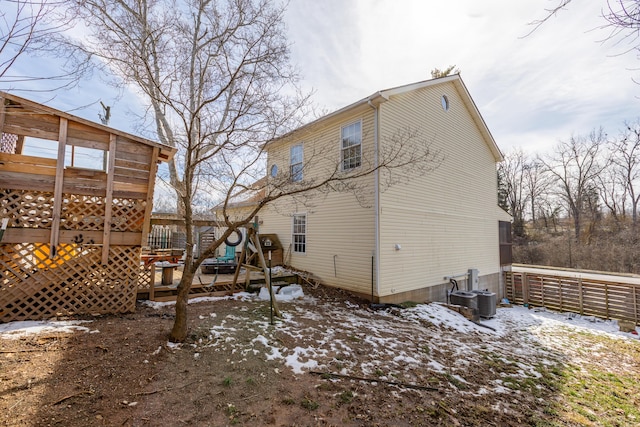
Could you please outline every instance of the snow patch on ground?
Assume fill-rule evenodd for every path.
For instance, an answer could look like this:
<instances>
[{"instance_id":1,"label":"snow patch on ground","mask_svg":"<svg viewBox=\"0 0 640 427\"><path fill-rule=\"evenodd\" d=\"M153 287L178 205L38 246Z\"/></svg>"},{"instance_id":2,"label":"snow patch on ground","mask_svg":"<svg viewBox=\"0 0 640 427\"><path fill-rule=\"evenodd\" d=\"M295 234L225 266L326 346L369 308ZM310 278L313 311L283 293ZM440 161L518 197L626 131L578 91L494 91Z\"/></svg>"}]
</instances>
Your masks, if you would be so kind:
<instances>
[{"instance_id":1,"label":"snow patch on ground","mask_svg":"<svg viewBox=\"0 0 640 427\"><path fill-rule=\"evenodd\" d=\"M237 364L249 357L259 357L267 361L280 361L295 374L319 370L347 375L423 383L434 378L450 387L457 387L456 383L471 387L479 380L475 390L469 389L468 394L517 394L517 390L507 387L506 378L491 373L491 362L512 367L512 379L541 378L541 367L551 367L559 363L563 335L570 332L600 334L619 339L638 339L637 335L620 332L616 322L568 313L558 313L539 308L530 309L525 307L498 308L495 317L479 322L493 329L480 326L438 303L421 304L409 309L372 310L352 303L326 302L304 295L300 286L284 287L278 295L289 297L282 317L272 326L263 316L252 320L248 327L243 326L244 338L239 335L239 325L247 325L247 316L252 316L257 306L264 308L265 302L253 294L243 293L228 297L193 298L190 303L207 302L215 305L216 301L236 299L257 304L241 306L234 314L219 318L213 308L211 314L200 317L214 323L209 328L209 338L196 345L195 359L207 348L217 351L225 350L240 357ZM16 338L29 334L76 331L95 332L82 325L88 321L51 321L47 322L13 322L0 325L0 333L3 337ZM144 302L147 306L157 309L175 304L171 302L164 303ZM469 377L467 371L475 366L480 378ZM177 351L182 346L168 342L164 348ZM151 354L158 355L162 347Z\"/></svg>"},{"instance_id":2,"label":"snow patch on ground","mask_svg":"<svg viewBox=\"0 0 640 427\"><path fill-rule=\"evenodd\" d=\"M206 297L190 298L188 301L189 304L193 304L205 302L212 302L224 300L249 300L255 297L253 294L246 292L239 292L231 296L215 297ZM153 308L157 310L169 306L175 306L175 301L160 302L145 300L143 300L138 302L142 305Z\"/></svg>"},{"instance_id":3,"label":"snow patch on ground","mask_svg":"<svg viewBox=\"0 0 640 427\"><path fill-rule=\"evenodd\" d=\"M16 339L31 335L47 333L71 333L75 331L79 331L95 333L100 331L91 331L88 327L78 326L82 324L91 323L91 320L65 321L52 321L18 321L0 324L0 335L3 338Z\"/></svg>"},{"instance_id":4,"label":"snow patch on ground","mask_svg":"<svg viewBox=\"0 0 640 427\"><path fill-rule=\"evenodd\" d=\"M276 301L290 301L294 299L304 297L304 293L302 287L299 285L289 285L284 287L274 286L273 290ZM266 301L270 300L270 296L269 291L266 287L261 287L258 296L259 301L260 300Z\"/></svg>"}]
</instances>

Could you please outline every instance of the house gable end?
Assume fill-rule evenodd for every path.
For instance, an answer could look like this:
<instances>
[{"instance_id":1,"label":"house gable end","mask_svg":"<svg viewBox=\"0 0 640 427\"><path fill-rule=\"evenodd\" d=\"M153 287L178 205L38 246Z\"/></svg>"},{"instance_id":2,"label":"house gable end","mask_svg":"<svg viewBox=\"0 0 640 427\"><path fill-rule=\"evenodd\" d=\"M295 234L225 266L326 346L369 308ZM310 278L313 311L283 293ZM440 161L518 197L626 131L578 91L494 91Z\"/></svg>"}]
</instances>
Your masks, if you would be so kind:
<instances>
[{"instance_id":1,"label":"house gable end","mask_svg":"<svg viewBox=\"0 0 640 427\"><path fill-rule=\"evenodd\" d=\"M464 83L459 74L415 83L394 88L380 91L379 94L386 99L391 99L396 98L400 95L422 90L426 88L434 87L448 84L452 84L456 89L462 101L468 110L471 117L492 153L497 163L503 160L503 156L497 144Z\"/></svg>"}]
</instances>

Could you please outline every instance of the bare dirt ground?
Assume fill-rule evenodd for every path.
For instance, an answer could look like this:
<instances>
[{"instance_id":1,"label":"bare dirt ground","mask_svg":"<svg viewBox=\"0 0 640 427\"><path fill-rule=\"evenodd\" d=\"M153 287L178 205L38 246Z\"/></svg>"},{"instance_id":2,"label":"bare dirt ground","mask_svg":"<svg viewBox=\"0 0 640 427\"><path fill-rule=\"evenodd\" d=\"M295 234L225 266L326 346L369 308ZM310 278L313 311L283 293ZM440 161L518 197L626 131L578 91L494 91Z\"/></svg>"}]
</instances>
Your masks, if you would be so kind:
<instances>
[{"instance_id":1,"label":"bare dirt ground","mask_svg":"<svg viewBox=\"0 0 640 427\"><path fill-rule=\"evenodd\" d=\"M494 322L497 332L471 324L456 314L443 314L441 307L372 311L366 303L340 291L322 288L305 288L305 298L279 304L285 318L270 326L268 302L245 298L201 302L189 305L190 341L178 347L168 344L167 335L173 320L173 306L155 307L139 305L135 314L89 318L85 331L44 333L0 340L0 426L228 426L417 426L640 425L632 408L614 416L614 424L599 423L570 416L562 385L568 369L580 368L581 360L638 375L639 342L624 341L624 352L585 351L580 343L569 345L561 328L551 334L540 321L522 322L512 309L502 309ZM638 395L625 397L630 405L640 406Z\"/></svg>"}]
</instances>

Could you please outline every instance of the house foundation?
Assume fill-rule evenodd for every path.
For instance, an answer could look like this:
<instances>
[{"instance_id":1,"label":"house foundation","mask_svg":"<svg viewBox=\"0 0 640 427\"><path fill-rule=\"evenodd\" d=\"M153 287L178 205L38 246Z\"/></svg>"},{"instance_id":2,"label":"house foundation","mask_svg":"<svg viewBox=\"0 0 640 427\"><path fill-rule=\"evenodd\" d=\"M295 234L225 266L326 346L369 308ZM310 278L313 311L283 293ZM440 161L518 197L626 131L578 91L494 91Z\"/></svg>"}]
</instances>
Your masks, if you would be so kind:
<instances>
[{"instance_id":1,"label":"house foundation","mask_svg":"<svg viewBox=\"0 0 640 427\"><path fill-rule=\"evenodd\" d=\"M447 293L451 288L451 283L443 283L426 287L407 292L398 293L379 297L374 297L375 303L400 303L410 301L421 302L447 302ZM495 273L487 275L481 276L480 275L478 289L491 291L495 293L498 301L503 298L503 288L501 285L501 273ZM458 280L458 288L461 290L467 290L467 280ZM371 295L360 295L364 298L371 299Z\"/></svg>"}]
</instances>

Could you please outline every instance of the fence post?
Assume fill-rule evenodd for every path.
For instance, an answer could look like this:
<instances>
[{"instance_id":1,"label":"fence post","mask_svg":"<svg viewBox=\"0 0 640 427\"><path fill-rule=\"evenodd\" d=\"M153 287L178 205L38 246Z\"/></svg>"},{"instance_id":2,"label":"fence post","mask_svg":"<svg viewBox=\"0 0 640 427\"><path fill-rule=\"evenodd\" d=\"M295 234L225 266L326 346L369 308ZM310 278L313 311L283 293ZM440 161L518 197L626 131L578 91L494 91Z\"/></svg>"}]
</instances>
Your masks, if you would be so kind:
<instances>
[{"instance_id":1,"label":"fence post","mask_svg":"<svg viewBox=\"0 0 640 427\"><path fill-rule=\"evenodd\" d=\"M605 291L605 305L606 315L606 319L609 320L609 302L608 287L606 282L604 283Z\"/></svg>"},{"instance_id":2,"label":"fence post","mask_svg":"<svg viewBox=\"0 0 640 427\"><path fill-rule=\"evenodd\" d=\"M529 279L527 273L523 273L522 277L523 297L523 304L528 304L529 298Z\"/></svg>"},{"instance_id":3,"label":"fence post","mask_svg":"<svg viewBox=\"0 0 640 427\"><path fill-rule=\"evenodd\" d=\"M580 276L578 279L579 304L580 310L580 315L582 315L584 314L583 303L583 296L582 279Z\"/></svg>"},{"instance_id":4,"label":"fence post","mask_svg":"<svg viewBox=\"0 0 640 427\"><path fill-rule=\"evenodd\" d=\"M560 307L560 311L563 311L563 305L562 286L562 279L560 278L558 278L558 292Z\"/></svg>"},{"instance_id":5,"label":"fence post","mask_svg":"<svg viewBox=\"0 0 640 427\"><path fill-rule=\"evenodd\" d=\"M509 278L509 272L505 270L504 272L503 270L503 276L504 290L503 294L505 298L511 299L509 289L510 289Z\"/></svg>"},{"instance_id":6,"label":"fence post","mask_svg":"<svg viewBox=\"0 0 640 427\"><path fill-rule=\"evenodd\" d=\"M633 288L634 309L634 316L636 324L636 325L640 324L639 312L638 307L637 294L638 286L634 285Z\"/></svg>"},{"instance_id":7,"label":"fence post","mask_svg":"<svg viewBox=\"0 0 640 427\"><path fill-rule=\"evenodd\" d=\"M638 307L637 294L638 286L634 284L633 288L634 306L634 314L636 325L640 324L639 312Z\"/></svg>"}]
</instances>

